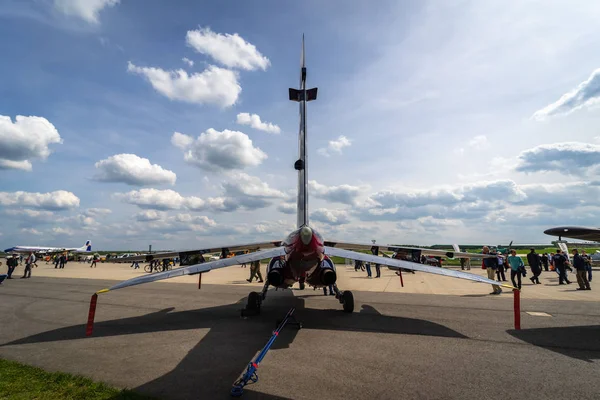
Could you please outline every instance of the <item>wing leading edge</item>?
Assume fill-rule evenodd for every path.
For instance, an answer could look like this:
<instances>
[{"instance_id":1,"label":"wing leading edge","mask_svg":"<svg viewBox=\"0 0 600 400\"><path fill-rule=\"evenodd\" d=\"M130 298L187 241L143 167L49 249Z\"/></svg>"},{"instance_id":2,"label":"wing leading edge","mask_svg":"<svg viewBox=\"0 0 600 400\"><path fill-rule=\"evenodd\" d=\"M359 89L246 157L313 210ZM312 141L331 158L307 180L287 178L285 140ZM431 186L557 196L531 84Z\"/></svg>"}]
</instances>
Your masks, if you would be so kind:
<instances>
[{"instance_id":1,"label":"wing leading edge","mask_svg":"<svg viewBox=\"0 0 600 400\"><path fill-rule=\"evenodd\" d=\"M140 284L153 282L161 280L168 279L179 276L190 275L207 272L213 270L244 263L248 263L259 260L280 256L285 254L285 250L282 246L274 249L269 249L218 260L192 265L171 270L133 278L119 283L109 288L98 291L97 293L102 293Z\"/></svg>"},{"instance_id":2,"label":"wing leading edge","mask_svg":"<svg viewBox=\"0 0 600 400\"><path fill-rule=\"evenodd\" d=\"M398 269L406 269L463 279L484 283L501 286L512 289L516 289L513 286L492 280L476 275L469 273L424 265L406 261L366 254L338 248L334 248L326 246L325 251L326 255L335 256L383 265Z\"/></svg>"},{"instance_id":3,"label":"wing leading edge","mask_svg":"<svg viewBox=\"0 0 600 400\"><path fill-rule=\"evenodd\" d=\"M325 245L334 248L340 248L350 250L367 250L373 252L373 254L376 249L378 253L385 251L395 252L402 251L420 251L420 254L433 256L437 256L451 258L487 258L496 257L493 255L486 255L478 253L472 253L449 250L433 249L414 247L372 244L349 243L332 241L325 241Z\"/></svg>"},{"instance_id":4,"label":"wing leading edge","mask_svg":"<svg viewBox=\"0 0 600 400\"><path fill-rule=\"evenodd\" d=\"M222 246L199 249L167 252L160 252L127 257L119 259L120 262L147 261L178 257L182 259L184 255L188 257L196 255L201 255L219 252L225 257L229 252L233 252L243 250L254 251L262 249L267 249L280 247L282 242L281 240L277 240L278 241L263 242L226 246Z\"/></svg>"}]
</instances>

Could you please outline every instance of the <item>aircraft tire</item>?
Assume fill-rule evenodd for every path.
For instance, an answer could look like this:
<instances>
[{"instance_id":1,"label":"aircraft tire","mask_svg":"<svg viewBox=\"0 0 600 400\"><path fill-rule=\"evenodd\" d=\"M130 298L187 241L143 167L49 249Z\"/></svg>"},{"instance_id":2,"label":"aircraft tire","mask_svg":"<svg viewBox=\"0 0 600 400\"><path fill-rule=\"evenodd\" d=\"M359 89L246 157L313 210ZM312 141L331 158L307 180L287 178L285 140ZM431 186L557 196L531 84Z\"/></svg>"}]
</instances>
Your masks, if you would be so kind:
<instances>
[{"instance_id":1,"label":"aircraft tire","mask_svg":"<svg viewBox=\"0 0 600 400\"><path fill-rule=\"evenodd\" d=\"M260 294L256 292L250 292L248 296L248 300L246 310L258 311L260 310L261 300Z\"/></svg>"},{"instance_id":2,"label":"aircraft tire","mask_svg":"<svg viewBox=\"0 0 600 400\"><path fill-rule=\"evenodd\" d=\"M343 307L343 311L347 313L352 313L354 310L354 300L353 295L351 291L344 291L342 294Z\"/></svg>"}]
</instances>

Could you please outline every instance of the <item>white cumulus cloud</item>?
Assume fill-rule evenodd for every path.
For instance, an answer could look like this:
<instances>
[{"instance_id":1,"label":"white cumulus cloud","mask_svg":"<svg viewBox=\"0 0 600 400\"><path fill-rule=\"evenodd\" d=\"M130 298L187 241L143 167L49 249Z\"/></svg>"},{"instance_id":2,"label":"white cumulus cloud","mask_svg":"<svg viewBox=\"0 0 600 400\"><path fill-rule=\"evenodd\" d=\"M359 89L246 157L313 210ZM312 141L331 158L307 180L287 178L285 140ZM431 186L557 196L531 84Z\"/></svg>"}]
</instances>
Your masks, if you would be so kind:
<instances>
[{"instance_id":1,"label":"white cumulus cloud","mask_svg":"<svg viewBox=\"0 0 600 400\"><path fill-rule=\"evenodd\" d=\"M296 214L297 209L297 205L294 203L281 203L277 206L277 210L285 214L292 215L292 214Z\"/></svg>"},{"instance_id":2,"label":"white cumulus cloud","mask_svg":"<svg viewBox=\"0 0 600 400\"><path fill-rule=\"evenodd\" d=\"M312 180L308 182L309 189L309 193L315 197L324 199L333 202L337 202L350 205L356 204L358 196L366 189L358 186L354 186L345 184L336 186L329 186L318 183L317 181Z\"/></svg>"},{"instance_id":3,"label":"white cumulus cloud","mask_svg":"<svg viewBox=\"0 0 600 400\"><path fill-rule=\"evenodd\" d=\"M160 68L148 67L139 67L130 62L128 62L128 71L145 77L151 84L155 90L169 99L198 104L214 104L223 107L231 106L235 104L242 89L238 82L237 74L230 70L214 66L210 66L200 73L189 74L184 70L166 71Z\"/></svg>"},{"instance_id":4,"label":"white cumulus cloud","mask_svg":"<svg viewBox=\"0 0 600 400\"><path fill-rule=\"evenodd\" d=\"M320 208L310 213L310 219L331 225L340 225L345 224L350 222L349 217L348 211L344 210L332 210L324 208Z\"/></svg>"},{"instance_id":5,"label":"white cumulus cloud","mask_svg":"<svg viewBox=\"0 0 600 400\"><path fill-rule=\"evenodd\" d=\"M210 128L194 140L191 136L182 134L175 132L171 140L174 145L184 150L184 160L201 168L212 171L242 169L248 167L260 165L267 157L267 154L263 152L260 148L254 146L251 139L245 134L241 132L228 130L220 131Z\"/></svg>"},{"instance_id":6,"label":"white cumulus cloud","mask_svg":"<svg viewBox=\"0 0 600 400\"><path fill-rule=\"evenodd\" d=\"M99 173L93 179L104 182L119 182L135 186L141 186L157 184L167 184L174 185L176 181L176 174L169 170L164 169L159 165L150 163L148 159L140 157L134 154L117 154L95 163L95 166Z\"/></svg>"},{"instance_id":7,"label":"white cumulus cloud","mask_svg":"<svg viewBox=\"0 0 600 400\"><path fill-rule=\"evenodd\" d=\"M237 114L237 123L241 125L248 125L255 129L263 131L269 133L279 134L282 130L278 126L271 123L263 122L258 114L241 113Z\"/></svg>"},{"instance_id":8,"label":"white cumulus cloud","mask_svg":"<svg viewBox=\"0 0 600 400\"><path fill-rule=\"evenodd\" d=\"M580 175L597 172L597 167L600 166L600 145L591 143L569 142L564 143L544 144L522 152L519 156L519 163L516 168L517 171L524 172L537 172L556 171L569 174Z\"/></svg>"},{"instance_id":9,"label":"white cumulus cloud","mask_svg":"<svg viewBox=\"0 0 600 400\"><path fill-rule=\"evenodd\" d=\"M192 67L194 65L194 61L191 60L186 57L184 57L183 56L182 61L185 63L189 66Z\"/></svg>"},{"instance_id":10,"label":"white cumulus cloud","mask_svg":"<svg viewBox=\"0 0 600 400\"><path fill-rule=\"evenodd\" d=\"M193 137L178 132L174 132L174 133L171 139L171 142L174 146L184 150L192 145L194 141Z\"/></svg>"},{"instance_id":11,"label":"white cumulus cloud","mask_svg":"<svg viewBox=\"0 0 600 400\"><path fill-rule=\"evenodd\" d=\"M219 211L229 211L231 207L224 198L210 198L204 199L194 196L183 196L179 193L170 189L162 190L151 188L143 188L145 189L135 190L125 193L116 193L114 196L124 202L135 205L143 209L164 211L169 210L181 210L202 211L206 210ZM151 218L150 215L157 215L147 213L142 216L138 215L139 218Z\"/></svg>"},{"instance_id":12,"label":"white cumulus cloud","mask_svg":"<svg viewBox=\"0 0 600 400\"><path fill-rule=\"evenodd\" d=\"M78 207L80 203L80 199L71 192L61 190L53 192L42 193L18 191L16 192L0 192L0 205L7 206L14 206L14 205L30 207L47 210L64 210Z\"/></svg>"},{"instance_id":13,"label":"white cumulus cloud","mask_svg":"<svg viewBox=\"0 0 600 400\"><path fill-rule=\"evenodd\" d=\"M120 0L54 0L54 5L56 9L67 15L79 17L90 23L97 24L98 22L98 15L101 10L105 8L114 6L119 3Z\"/></svg>"},{"instance_id":14,"label":"white cumulus cloud","mask_svg":"<svg viewBox=\"0 0 600 400\"><path fill-rule=\"evenodd\" d=\"M236 33L232 34L222 34L213 32L209 27L188 31L186 37L187 44L198 52L209 56L218 62L230 68L238 68L246 70L266 69L270 64L269 59L261 54L253 44L247 42Z\"/></svg>"},{"instance_id":15,"label":"white cumulus cloud","mask_svg":"<svg viewBox=\"0 0 600 400\"><path fill-rule=\"evenodd\" d=\"M14 124L9 116L0 115L0 169L19 169L28 171L32 171L32 165L30 160L35 159L45 160L49 156L51 152L49 148L49 144L63 143L59 133L52 123L42 117L17 115Z\"/></svg>"},{"instance_id":16,"label":"white cumulus cloud","mask_svg":"<svg viewBox=\"0 0 600 400\"><path fill-rule=\"evenodd\" d=\"M538 120L543 120L551 116L568 114L576 110L586 107L594 106L600 102L600 68L592 72L589 78L571 91L565 94L557 101L535 112L532 117Z\"/></svg>"},{"instance_id":17,"label":"white cumulus cloud","mask_svg":"<svg viewBox=\"0 0 600 400\"><path fill-rule=\"evenodd\" d=\"M145 210L135 214L134 217L135 220L144 222L149 221L155 221L160 220L165 218L165 213L163 212L158 211L154 210Z\"/></svg>"},{"instance_id":18,"label":"white cumulus cloud","mask_svg":"<svg viewBox=\"0 0 600 400\"><path fill-rule=\"evenodd\" d=\"M345 136L341 135L335 140L329 141L327 148L320 148L316 151L321 155L328 157L333 153L342 154L342 149L351 145L352 141Z\"/></svg>"}]
</instances>

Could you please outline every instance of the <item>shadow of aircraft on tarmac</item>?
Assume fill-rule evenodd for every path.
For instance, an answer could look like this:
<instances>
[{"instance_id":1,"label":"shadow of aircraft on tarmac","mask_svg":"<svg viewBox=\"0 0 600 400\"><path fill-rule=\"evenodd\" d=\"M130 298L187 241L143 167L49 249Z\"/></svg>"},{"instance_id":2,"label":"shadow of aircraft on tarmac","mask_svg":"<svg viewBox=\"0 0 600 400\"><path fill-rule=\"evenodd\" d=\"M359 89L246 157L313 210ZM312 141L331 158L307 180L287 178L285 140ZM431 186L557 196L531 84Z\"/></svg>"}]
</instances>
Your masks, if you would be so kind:
<instances>
[{"instance_id":1,"label":"shadow of aircraft on tarmac","mask_svg":"<svg viewBox=\"0 0 600 400\"><path fill-rule=\"evenodd\" d=\"M97 322L94 327L93 338L98 338L156 332L205 328L210 328L209 332L202 338L173 370L162 376L133 389L137 392L166 399L229 398L230 388L247 364L266 343L278 319L282 317L290 307L296 307L296 316L303 324L303 329L317 329L335 331L375 332L461 338L465 336L442 325L423 320L382 315L374 308L368 305L362 305L361 310L352 314L347 314L338 309L317 309L305 308L302 296L295 296L289 291L269 292L269 302L263 307L260 315L244 319L239 317L241 309L246 301L245 297L235 304L185 311L174 311L173 307L140 316ZM80 339L84 337L85 325L74 325L37 334L0 345L4 346ZM271 349L288 348L299 331L293 326L284 328ZM252 391L252 384L244 390L244 398L284 399Z\"/></svg>"},{"instance_id":2,"label":"shadow of aircraft on tarmac","mask_svg":"<svg viewBox=\"0 0 600 400\"><path fill-rule=\"evenodd\" d=\"M507 330L509 334L519 339L536 346L542 347L547 349L570 357L589 362L595 359L600 359L600 325L593 325L589 326L579 326L559 327L539 328L519 330Z\"/></svg>"}]
</instances>

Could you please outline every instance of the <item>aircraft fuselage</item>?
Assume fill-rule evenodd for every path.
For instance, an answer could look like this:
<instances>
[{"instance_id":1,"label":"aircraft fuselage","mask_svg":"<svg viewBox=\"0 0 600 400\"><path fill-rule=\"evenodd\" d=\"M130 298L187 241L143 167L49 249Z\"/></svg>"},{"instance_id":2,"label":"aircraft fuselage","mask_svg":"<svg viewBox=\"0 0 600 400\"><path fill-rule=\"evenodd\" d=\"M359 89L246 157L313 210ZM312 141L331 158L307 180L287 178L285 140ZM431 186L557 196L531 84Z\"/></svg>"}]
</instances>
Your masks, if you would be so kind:
<instances>
[{"instance_id":1,"label":"aircraft fuselage","mask_svg":"<svg viewBox=\"0 0 600 400\"><path fill-rule=\"evenodd\" d=\"M336 282L336 278L335 267L333 263L324 253L324 241L321 235L313 229L307 226L302 227L294 231L283 241L282 245L285 249L285 256L275 258L270 261L267 273L267 278L272 286L279 287L290 287L297 282L305 282L312 286L319 287L330 285Z\"/></svg>"}]
</instances>

